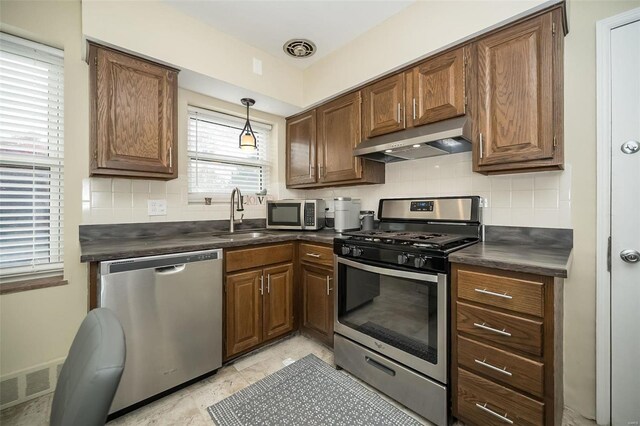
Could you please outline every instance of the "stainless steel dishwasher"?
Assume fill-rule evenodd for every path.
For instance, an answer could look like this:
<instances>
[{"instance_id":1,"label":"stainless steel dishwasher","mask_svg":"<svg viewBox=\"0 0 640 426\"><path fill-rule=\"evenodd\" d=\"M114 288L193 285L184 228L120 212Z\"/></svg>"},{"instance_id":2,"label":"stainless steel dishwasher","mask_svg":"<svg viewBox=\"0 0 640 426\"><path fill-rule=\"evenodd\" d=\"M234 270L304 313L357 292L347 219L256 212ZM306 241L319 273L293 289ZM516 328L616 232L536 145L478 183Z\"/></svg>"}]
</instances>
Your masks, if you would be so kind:
<instances>
[{"instance_id":1,"label":"stainless steel dishwasher","mask_svg":"<svg viewBox=\"0 0 640 426\"><path fill-rule=\"evenodd\" d=\"M124 328L127 352L123 376L110 410L113 413L219 368L222 361L222 302L223 294L222 249L211 250L100 262L99 270L98 291L98 305L113 310Z\"/></svg>"}]
</instances>

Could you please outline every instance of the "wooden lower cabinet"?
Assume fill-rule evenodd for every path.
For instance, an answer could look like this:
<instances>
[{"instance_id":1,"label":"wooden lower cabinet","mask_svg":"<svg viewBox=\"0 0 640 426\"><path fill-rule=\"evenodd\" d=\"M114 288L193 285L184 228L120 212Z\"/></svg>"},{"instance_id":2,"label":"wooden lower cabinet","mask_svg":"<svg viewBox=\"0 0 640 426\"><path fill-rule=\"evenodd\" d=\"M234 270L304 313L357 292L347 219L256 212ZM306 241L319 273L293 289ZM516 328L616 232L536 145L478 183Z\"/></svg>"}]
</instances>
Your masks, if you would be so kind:
<instances>
[{"instance_id":1,"label":"wooden lower cabinet","mask_svg":"<svg viewBox=\"0 0 640 426\"><path fill-rule=\"evenodd\" d=\"M263 306L262 296L260 291L262 274L262 270L254 270L235 274L227 275L225 287L226 317L226 355L228 356L239 353L259 344L263 338L262 326L263 322L262 318Z\"/></svg>"},{"instance_id":2,"label":"wooden lower cabinet","mask_svg":"<svg viewBox=\"0 0 640 426\"><path fill-rule=\"evenodd\" d=\"M287 333L294 329L293 318L293 264L287 264L264 269L263 274L263 279L266 280L264 295L263 335L265 340L271 339Z\"/></svg>"},{"instance_id":3,"label":"wooden lower cabinet","mask_svg":"<svg viewBox=\"0 0 640 426\"><path fill-rule=\"evenodd\" d=\"M561 425L563 405L562 358L562 279L546 276L453 263L452 268L451 308L452 330L452 410L454 416L468 425Z\"/></svg>"},{"instance_id":4,"label":"wooden lower cabinet","mask_svg":"<svg viewBox=\"0 0 640 426\"><path fill-rule=\"evenodd\" d=\"M227 275L225 286L226 298L226 359L257 346L262 343L287 333L294 329L293 302L293 263Z\"/></svg>"},{"instance_id":5,"label":"wooden lower cabinet","mask_svg":"<svg viewBox=\"0 0 640 426\"><path fill-rule=\"evenodd\" d=\"M334 319L333 302L334 295L333 282L333 269L302 263L301 268L302 308L302 325L303 330L327 344L333 346L333 323Z\"/></svg>"}]
</instances>

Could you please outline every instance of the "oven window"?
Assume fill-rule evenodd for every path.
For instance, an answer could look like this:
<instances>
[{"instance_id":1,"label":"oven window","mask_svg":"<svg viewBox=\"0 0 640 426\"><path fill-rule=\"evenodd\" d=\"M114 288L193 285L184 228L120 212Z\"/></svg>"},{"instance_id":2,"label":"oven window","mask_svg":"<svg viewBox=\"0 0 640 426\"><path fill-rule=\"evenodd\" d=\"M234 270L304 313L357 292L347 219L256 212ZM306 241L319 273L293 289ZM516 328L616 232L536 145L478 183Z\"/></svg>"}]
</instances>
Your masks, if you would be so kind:
<instances>
[{"instance_id":1,"label":"oven window","mask_svg":"<svg viewBox=\"0 0 640 426\"><path fill-rule=\"evenodd\" d=\"M270 203L268 206L268 223L271 225L300 226L300 211L303 206L299 203Z\"/></svg>"},{"instance_id":2,"label":"oven window","mask_svg":"<svg viewBox=\"0 0 640 426\"><path fill-rule=\"evenodd\" d=\"M437 283L416 280L393 276L381 275L339 263L338 322L366 335L431 363L437 365L438 340Z\"/></svg>"}]
</instances>

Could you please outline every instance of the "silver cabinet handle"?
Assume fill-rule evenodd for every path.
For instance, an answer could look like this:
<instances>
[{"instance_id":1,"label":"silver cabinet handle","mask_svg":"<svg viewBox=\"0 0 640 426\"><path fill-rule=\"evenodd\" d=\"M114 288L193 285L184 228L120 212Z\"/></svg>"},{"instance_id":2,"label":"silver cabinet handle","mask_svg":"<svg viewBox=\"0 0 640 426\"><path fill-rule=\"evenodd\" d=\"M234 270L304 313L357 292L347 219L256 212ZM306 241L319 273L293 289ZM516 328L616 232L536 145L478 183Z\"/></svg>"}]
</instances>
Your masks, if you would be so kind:
<instances>
[{"instance_id":1,"label":"silver cabinet handle","mask_svg":"<svg viewBox=\"0 0 640 426\"><path fill-rule=\"evenodd\" d=\"M486 362L486 357L483 361L477 360L479 359L474 359L475 362L483 366L484 366L493 370L512 377L512 373L506 370L506 366L502 369Z\"/></svg>"},{"instance_id":2,"label":"silver cabinet handle","mask_svg":"<svg viewBox=\"0 0 640 426\"><path fill-rule=\"evenodd\" d=\"M485 288L486 289L481 289L475 288L476 292L492 296L494 296L507 299L512 299L512 296L508 295L506 292L502 294L490 291L489 291Z\"/></svg>"},{"instance_id":3,"label":"silver cabinet handle","mask_svg":"<svg viewBox=\"0 0 640 426\"><path fill-rule=\"evenodd\" d=\"M416 100L417 99L413 98L413 120L417 119L416 118Z\"/></svg>"},{"instance_id":4,"label":"silver cabinet handle","mask_svg":"<svg viewBox=\"0 0 640 426\"><path fill-rule=\"evenodd\" d=\"M483 135L484 134L480 133L479 138L480 139L479 146L479 151L480 159L484 158L483 157Z\"/></svg>"},{"instance_id":5,"label":"silver cabinet handle","mask_svg":"<svg viewBox=\"0 0 640 426\"><path fill-rule=\"evenodd\" d=\"M312 257L316 258L320 258L321 256L320 254L312 253L306 253L306 255Z\"/></svg>"},{"instance_id":6,"label":"silver cabinet handle","mask_svg":"<svg viewBox=\"0 0 640 426\"><path fill-rule=\"evenodd\" d=\"M513 424L513 421L507 417L507 413L503 416L486 407L487 403L483 405L477 403L474 405L480 409L494 416L507 423L512 424Z\"/></svg>"},{"instance_id":7,"label":"silver cabinet handle","mask_svg":"<svg viewBox=\"0 0 640 426\"><path fill-rule=\"evenodd\" d=\"M264 281L264 276L260 276L260 294L262 295L264 294L263 290L264 286L263 287Z\"/></svg>"},{"instance_id":8,"label":"silver cabinet handle","mask_svg":"<svg viewBox=\"0 0 640 426\"><path fill-rule=\"evenodd\" d=\"M270 294L270 274L268 274L267 277L267 293Z\"/></svg>"},{"instance_id":9,"label":"silver cabinet handle","mask_svg":"<svg viewBox=\"0 0 640 426\"><path fill-rule=\"evenodd\" d=\"M330 288L330 282L332 278L329 276L327 276L326 279L326 286L327 296L331 295L330 294L330 291L332 291L332 288Z\"/></svg>"},{"instance_id":10,"label":"silver cabinet handle","mask_svg":"<svg viewBox=\"0 0 640 426\"><path fill-rule=\"evenodd\" d=\"M169 148L169 168L172 168L172 145L170 145Z\"/></svg>"},{"instance_id":11,"label":"silver cabinet handle","mask_svg":"<svg viewBox=\"0 0 640 426\"><path fill-rule=\"evenodd\" d=\"M397 122L400 123L401 123L401 105L399 102L397 105Z\"/></svg>"},{"instance_id":12,"label":"silver cabinet handle","mask_svg":"<svg viewBox=\"0 0 640 426\"><path fill-rule=\"evenodd\" d=\"M511 336L511 333L507 332L506 329L500 330L488 326L483 322L482 324L474 323L474 326L494 333L509 337Z\"/></svg>"}]
</instances>

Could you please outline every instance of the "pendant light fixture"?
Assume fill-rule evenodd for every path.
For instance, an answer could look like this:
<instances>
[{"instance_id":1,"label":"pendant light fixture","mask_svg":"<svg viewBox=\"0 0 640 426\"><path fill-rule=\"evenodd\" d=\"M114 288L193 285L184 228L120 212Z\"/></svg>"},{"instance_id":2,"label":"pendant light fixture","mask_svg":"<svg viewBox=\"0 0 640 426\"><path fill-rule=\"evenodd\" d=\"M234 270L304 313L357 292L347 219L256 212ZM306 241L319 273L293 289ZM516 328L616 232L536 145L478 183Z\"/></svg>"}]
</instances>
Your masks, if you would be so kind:
<instances>
[{"instance_id":1,"label":"pendant light fixture","mask_svg":"<svg viewBox=\"0 0 640 426\"><path fill-rule=\"evenodd\" d=\"M239 137L239 145L240 149L249 151L257 149L257 139L252 129L249 119L249 108L255 104L255 100L250 98L242 98L241 103L246 106L247 110L247 116L245 125Z\"/></svg>"}]
</instances>

